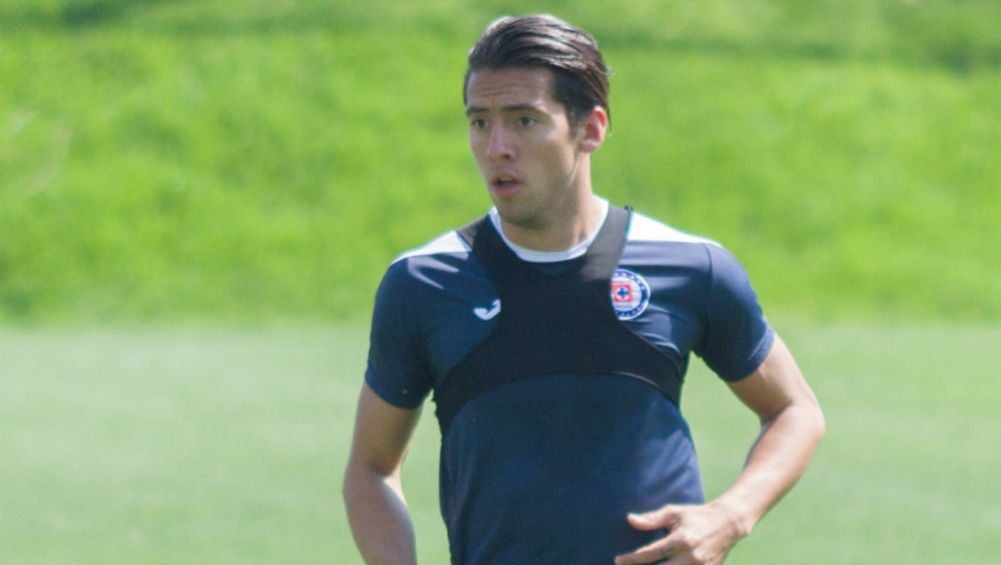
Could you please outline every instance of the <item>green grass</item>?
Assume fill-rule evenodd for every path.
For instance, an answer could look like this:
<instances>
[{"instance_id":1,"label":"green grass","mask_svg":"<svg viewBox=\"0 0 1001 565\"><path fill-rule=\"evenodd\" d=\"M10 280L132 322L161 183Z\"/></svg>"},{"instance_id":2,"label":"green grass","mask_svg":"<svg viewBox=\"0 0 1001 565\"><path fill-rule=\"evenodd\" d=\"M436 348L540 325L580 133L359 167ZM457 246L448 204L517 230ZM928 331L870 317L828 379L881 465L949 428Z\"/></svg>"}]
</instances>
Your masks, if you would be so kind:
<instances>
[{"instance_id":1,"label":"green grass","mask_svg":"<svg viewBox=\"0 0 1001 565\"><path fill-rule=\"evenodd\" d=\"M322 321L366 318L377 279L392 256L484 211L488 203L465 144L460 92L463 55L487 21L499 14L549 10L590 28L601 41L612 69L613 136L597 158L595 177L599 192L689 230L718 239L745 260L765 302L817 320L879 319L997 321L1001 316L1001 242L1001 126L1001 5L994 1L770 1L635 2L614 11L586 1L472 2L459 10L450 2L231 1L6 0L0 14L0 323L78 323L117 321Z\"/></svg>"},{"instance_id":2,"label":"green grass","mask_svg":"<svg viewBox=\"0 0 1001 565\"><path fill-rule=\"evenodd\" d=\"M359 563L342 511L339 490L366 348L364 327L318 329L232 330L0 330L0 553L0 563L96 564L117 563ZM801 485L734 551L730 565L911 563L994 564L999 559L998 533L1001 529L1001 423L996 416L1001 390L997 369L1001 327L946 325L916 326L779 324L826 409L829 433ZM719 382L697 363L685 391L684 409L693 426L709 495L717 494L736 476L756 423ZM437 428L427 410L405 469L405 486L415 519L422 563L447 563L447 548L437 506Z\"/></svg>"},{"instance_id":3,"label":"green grass","mask_svg":"<svg viewBox=\"0 0 1001 565\"><path fill-rule=\"evenodd\" d=\"M360 332L345 330L308 332L174 332L88 331L0 334L0 359L4 360L0 388L0 509L0 563L258 563L265 562L338 563L347 538L339 500L339 474L347 444L362 344ZM334 373L337 367L351 367L351 375Z\"/></svg>"}]
</instances>

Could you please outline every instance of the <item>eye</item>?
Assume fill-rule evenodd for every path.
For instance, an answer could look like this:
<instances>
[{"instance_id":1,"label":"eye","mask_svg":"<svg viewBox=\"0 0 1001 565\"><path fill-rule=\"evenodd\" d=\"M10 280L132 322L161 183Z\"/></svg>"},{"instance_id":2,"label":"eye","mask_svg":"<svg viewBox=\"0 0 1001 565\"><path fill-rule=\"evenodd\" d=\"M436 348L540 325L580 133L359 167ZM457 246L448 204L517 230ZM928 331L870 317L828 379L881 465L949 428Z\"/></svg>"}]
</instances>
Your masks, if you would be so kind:
<instances>
[{"instance_id":1,"label":"eye","mask_svg":"<svg viewBox=\"0 0 1001 565\"><path fill-rule=\"evenodd\" d=\"M473 129L480 130L485 129L487 123L484 118L475 118L470 121L470 125Z\"/></svg>"},{"instance_id":2,"label":"eye","mask_svg":"<svg viewBox=\"0 0 1001 565\"><path fill-rule=\"evenodd\" d=\"M536 119L530 116L521 116L519 119L519 124L524 127L529 127L537 123Z\"/></svg>"}]
</instances>

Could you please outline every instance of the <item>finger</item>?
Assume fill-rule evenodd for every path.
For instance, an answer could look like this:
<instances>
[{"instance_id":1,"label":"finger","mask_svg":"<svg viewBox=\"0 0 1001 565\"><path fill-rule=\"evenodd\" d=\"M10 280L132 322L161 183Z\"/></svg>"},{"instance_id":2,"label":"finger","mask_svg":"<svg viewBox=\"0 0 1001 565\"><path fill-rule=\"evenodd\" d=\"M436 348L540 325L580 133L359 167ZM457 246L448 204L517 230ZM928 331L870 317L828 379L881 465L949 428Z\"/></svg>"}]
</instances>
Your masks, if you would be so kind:
<instances>
[{"instance_id":1,"label":"finger","mask_svg":"<svg viewBox=\"0 0 1001 565\"><path fill-rule=\"evenodd\" d=\"M628 514L627 519L631 526L637 529L644 530L650 530L673 527L676 523L677 515L673 507L668 506L651 512L636 514Z\"/></svg>"},{"instance_id":2,"label":"finger","mask_svg":"<svg viewBox=\"0 0 1001 565\"><path fill-rule=\"evenodd\" d=\"M655 563L659 563L670 558L675 552L675 548L672 541L669 537L657 541L642 547L631 553L619 555L615 559L615 565L637 565Z\"/></svg>"}]
</instances>

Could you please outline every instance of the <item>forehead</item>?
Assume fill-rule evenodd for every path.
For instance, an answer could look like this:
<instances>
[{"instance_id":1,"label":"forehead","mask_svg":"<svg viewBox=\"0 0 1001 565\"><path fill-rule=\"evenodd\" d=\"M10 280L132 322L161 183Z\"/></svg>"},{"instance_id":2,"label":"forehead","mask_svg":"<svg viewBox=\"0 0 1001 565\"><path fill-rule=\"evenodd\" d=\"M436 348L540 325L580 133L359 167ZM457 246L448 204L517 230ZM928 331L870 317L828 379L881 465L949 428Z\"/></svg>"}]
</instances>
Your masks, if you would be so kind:
<instances>
[{"instance_id":1,"label":"forehead","mask_svg":"<svg viewBox=\"0 0 1001 565\"><path fill-rule=\"evenodd\" d=\"M467 86L467 109L499 109L512 106L535 106L547 109L556 109L560 106L553 97L554 74L551 70L543 68L504 68L500 69L483 69L475 71L471 74Z\"/></svg>"}]
</instances>

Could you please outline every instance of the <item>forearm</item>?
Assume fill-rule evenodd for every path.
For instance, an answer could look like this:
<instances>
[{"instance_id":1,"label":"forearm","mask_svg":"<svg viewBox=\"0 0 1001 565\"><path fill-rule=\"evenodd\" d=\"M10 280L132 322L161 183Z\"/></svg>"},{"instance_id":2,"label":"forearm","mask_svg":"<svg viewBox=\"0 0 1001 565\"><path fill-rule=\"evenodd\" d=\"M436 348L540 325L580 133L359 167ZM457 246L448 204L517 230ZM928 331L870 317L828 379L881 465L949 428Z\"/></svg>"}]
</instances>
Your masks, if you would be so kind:
<instances>
[{"instance_id":1,"label":"forearm","mask_svg":"<svg viewBox=\"0 0 1001 565\"><path fill-rule=\"evenodd\" d=\"M773 506L793 487L805 470L816 448L825 432L825 426L821 410L815 400L811 399L791 404L763 424L760 434L751 449L744 468L732 486L712 503L728 511L740 536L746 536L767 511Z\"/></svg>"},{"instance_id":2,"label":"forearm","mask_svg":"<svg viewBox=\"0 0 1001 565\"><path fill-rule=\"evenodd\" d=\"M349 521L355 541L367 565L388 564L416 564L416 555L413 528L400 483L398 474L384 475L357 465L349 465L345 477L343 493Z\"/></svg>"}]
</instances>

